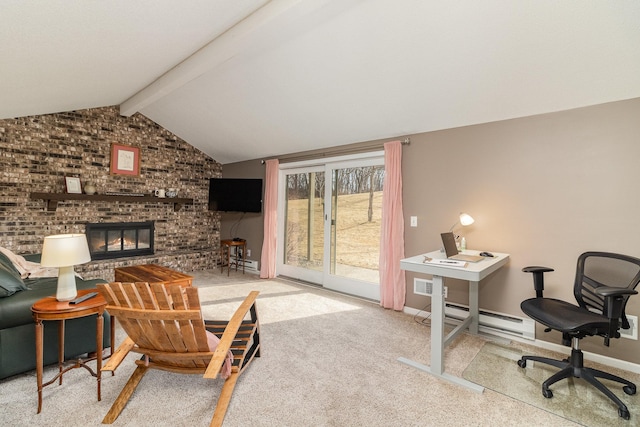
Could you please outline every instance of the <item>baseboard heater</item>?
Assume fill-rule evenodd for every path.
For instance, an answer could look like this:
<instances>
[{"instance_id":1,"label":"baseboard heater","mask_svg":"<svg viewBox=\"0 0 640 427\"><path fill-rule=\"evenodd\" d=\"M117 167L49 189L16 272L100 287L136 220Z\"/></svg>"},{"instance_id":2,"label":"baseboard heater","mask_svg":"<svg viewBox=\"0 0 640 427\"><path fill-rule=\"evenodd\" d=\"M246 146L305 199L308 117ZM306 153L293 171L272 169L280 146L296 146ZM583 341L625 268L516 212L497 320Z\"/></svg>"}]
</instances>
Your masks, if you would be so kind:
<instances>
[{"instance_id":1,"label":"baseboard heater","mask_svg":"<svg viewBox=\"0 0 640 427\"><path fill-rule=\"evenodd\" d=\"M535 340L535 322L531 319L480 309L479 312L479 330L484 333L499 335L510 335L532 340ZM445 314L448 319L453 319L457 321L461 321L467 318L469 314L469 310L468 306L445 301ZM414 293L421 295L431 296L432 288L432 282L427 280L415 278L414 281Z\"/></svg>"},{"instance_id":2,"label":"baseboard heater","mask_svg":"<svg viewBox=\"0 0 640 427\"><path fill-rule=\"evenodd\" d=\"M245 270L255 271L259 271L259 261L255 260L250 260L246 259L248 260L244 260L244 264ZM243 265L243 260L239 258L238 263L238 268L241 269ZM230 258L232 263L234 263L235 259L233 255Z\"/></svg>"}]
</instances>

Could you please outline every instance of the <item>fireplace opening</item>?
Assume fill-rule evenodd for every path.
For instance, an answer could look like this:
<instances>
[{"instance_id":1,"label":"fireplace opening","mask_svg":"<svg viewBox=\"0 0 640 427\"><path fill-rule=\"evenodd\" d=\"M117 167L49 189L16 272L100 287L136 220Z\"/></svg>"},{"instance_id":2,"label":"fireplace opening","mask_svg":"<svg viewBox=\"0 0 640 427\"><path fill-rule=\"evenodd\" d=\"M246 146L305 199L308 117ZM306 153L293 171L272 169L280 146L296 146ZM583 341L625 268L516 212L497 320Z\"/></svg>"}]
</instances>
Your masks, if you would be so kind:
<instances>
[{"instance_id":1,"label":"fireplace opening","mask_svg":"<svg viewBox=\"0 0 640 427\"><path fill-rule=\"evenodd\" d=\"M86 224L86 234L92 259L95 260L137 256L154 254L154 221L148 221L146 222L104 223Z\"/></svg>"}]
</instances>

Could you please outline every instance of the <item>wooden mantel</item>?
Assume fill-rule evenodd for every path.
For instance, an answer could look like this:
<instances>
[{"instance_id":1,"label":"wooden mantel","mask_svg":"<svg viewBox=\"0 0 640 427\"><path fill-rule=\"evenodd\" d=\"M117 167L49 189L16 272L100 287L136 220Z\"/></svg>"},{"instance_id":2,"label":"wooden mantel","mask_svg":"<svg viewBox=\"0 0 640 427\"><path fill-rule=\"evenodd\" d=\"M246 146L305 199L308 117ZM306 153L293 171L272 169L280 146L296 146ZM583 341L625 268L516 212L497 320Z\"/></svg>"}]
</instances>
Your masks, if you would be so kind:
<instances>
[{"instance_id":1,"label":"wooden mantel","mask_svg":"<svg viewBox=\"0 0 640 427\"><path fill-rule=\"evenodd\" d=\"M68 193L49 193L37 192L30 194L30 199L35 200L44 200L48 211L56 211L58 201L71 200L95 201L141 203L173 203L174 207L174 211L179 211L183 204L193 204L193 198L163 198L152 196L118 195L114 195L96 194L92 195Z\"/></svg>"}]
</instances>

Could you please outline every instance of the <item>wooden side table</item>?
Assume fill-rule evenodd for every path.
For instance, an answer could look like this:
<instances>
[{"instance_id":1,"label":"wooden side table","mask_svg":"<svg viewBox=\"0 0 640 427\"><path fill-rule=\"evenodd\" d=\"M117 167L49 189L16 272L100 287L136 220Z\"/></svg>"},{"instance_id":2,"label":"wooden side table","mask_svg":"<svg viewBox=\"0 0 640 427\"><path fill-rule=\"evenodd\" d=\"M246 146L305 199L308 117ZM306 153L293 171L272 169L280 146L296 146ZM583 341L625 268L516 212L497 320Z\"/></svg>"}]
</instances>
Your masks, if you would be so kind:
<instances>
[{"instance_id":1,"label":"wooden side table","mask_svg":"<svg viewBox=\"0 0 640 427\"><path fill-rule=\"evenodd\" d=\"M97 380L97 399L101 401L101 377L103 342L103 330L104 322L103 315L106 305L106 300L99 294L74 306L67 301L57 301L55 296L43 298L34 303L31 309L35 323L37 385L38 389L38 408L37 413L41 413L42 405L42 389L58 380L61 385L63 374L72 369L82 367L88 370ZM64 369L64 350L65 320L79 318L97 314L96 333L96 356L84 360L79 359L73 364ZM43 385L43 321L58 321L58 374L51 380ZM78 290L78 297L91 292L98 292L97 289ZM113 316L111 326L111 340L113 349L115 337ZM86 363L95 359L97 361L95 373Z\"/></svg>"},{"instance_id":2,"label":"wooden side table","mask_svg":"<svg viewBox=\"0 0 640 427\"><path fill-rule=\"evenodd\" d=\"M224 273L224 267L227 267L229 277L231 266L231 249L234 248L235 264L235 270L238 271L238 260L239 250L241 250L242 256L242 269L243 275L245 272L246 240L235 240L230 239L226 240L221 240L220 243L221 272ZM226 257L226 265L224 261Z\"/></svg>"}]
</instances>

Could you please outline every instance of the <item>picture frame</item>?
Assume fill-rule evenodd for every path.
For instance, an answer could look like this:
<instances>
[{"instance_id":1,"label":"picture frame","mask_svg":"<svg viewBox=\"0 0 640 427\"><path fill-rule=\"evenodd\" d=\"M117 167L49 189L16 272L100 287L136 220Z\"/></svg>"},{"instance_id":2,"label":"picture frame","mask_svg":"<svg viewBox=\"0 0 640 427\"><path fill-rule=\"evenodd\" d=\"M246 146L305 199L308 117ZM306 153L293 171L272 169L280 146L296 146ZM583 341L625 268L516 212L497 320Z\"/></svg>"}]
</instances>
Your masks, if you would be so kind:
<instances>
[{"instance_id":1,"label":"picture frame","mask_svg":"<svg viewBox=\"0 0 640 427\"><path fill-rule=\"evenodd\" d=\"M110 175L125 175L139 177L140 175L140 147L123 145L121 144L112 143L111 148Z\"/></svg>"},{"instance_id":2,"label":"picture frame","mask_svg":"<svg viewBox=\"0 0 640 427\"><path fill-rule=\"evenodd\" d=\"M74 194L82 194L82 190L80 178L76 177L71 177L67 176L66 178L65 176L66 189L67 193Z\"/></svg>"}]
</instances>

